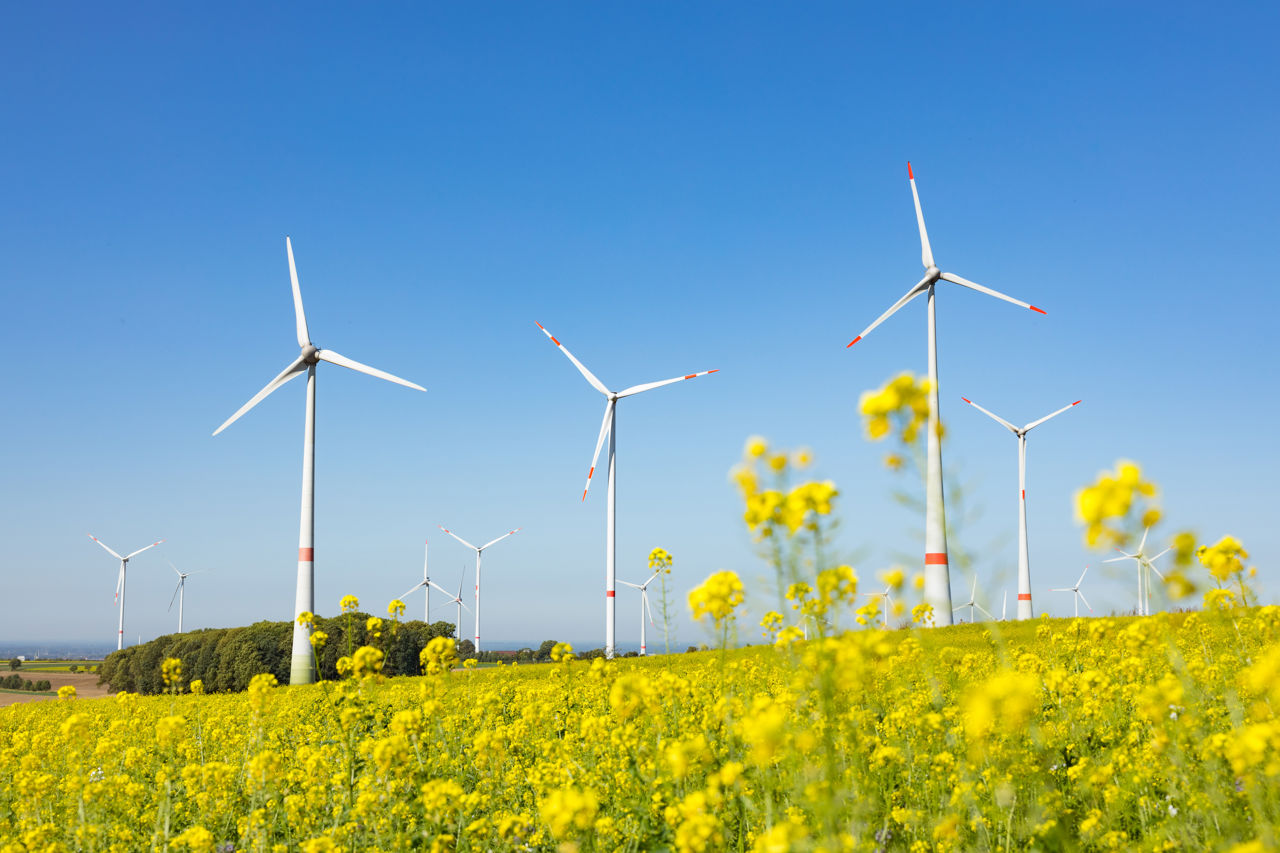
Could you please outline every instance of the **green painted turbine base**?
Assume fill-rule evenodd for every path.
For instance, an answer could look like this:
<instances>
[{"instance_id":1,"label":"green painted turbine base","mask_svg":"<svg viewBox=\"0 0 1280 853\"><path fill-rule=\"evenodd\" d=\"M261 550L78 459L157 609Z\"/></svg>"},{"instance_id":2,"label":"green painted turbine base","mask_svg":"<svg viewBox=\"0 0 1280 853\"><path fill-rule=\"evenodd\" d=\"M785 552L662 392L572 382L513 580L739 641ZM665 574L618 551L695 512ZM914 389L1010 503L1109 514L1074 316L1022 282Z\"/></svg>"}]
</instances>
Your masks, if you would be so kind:
<instances>
[{"instance_id":1,"label":"green painted turbine base","mask_svg":"<svg viewBox=\"0 0 1280 853\"><path fill-rule=\"evenodd\" d=\"M294 685L314 684L315 678L314 659L309 650L300 654L295 652L292 657L289 684Z\"/></svg>"}]
</instances>

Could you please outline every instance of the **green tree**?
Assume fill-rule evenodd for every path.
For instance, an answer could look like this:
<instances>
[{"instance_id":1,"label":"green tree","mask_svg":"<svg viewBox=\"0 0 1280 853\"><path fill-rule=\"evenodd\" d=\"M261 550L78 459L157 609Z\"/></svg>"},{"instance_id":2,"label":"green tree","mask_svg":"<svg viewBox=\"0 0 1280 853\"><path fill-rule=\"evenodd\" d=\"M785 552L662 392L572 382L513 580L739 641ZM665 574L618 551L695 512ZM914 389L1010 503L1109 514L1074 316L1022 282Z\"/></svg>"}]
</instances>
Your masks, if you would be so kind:
<instances>
[{"instance_id":1,"label":"green tree","mask_svg":"<svg viewBox=\"0 0 1280 853\"><path fill-rule=\"evenodd\" d=\"M9 669L12 671L18 670L21 667L22 661L15 657L9 660Z\"/></svg>"},{"instance_id":2,"label":"green tree","mask_svg":"<svg viewBox=\"0 0 1280 853\"><path fill-rule=\"evenodd\" d=\"M558 641L554 640L546 640L541 643L536 653L536 661L546 661L550 660L550 655L552 650Z\"/></svg>"}]
</instances>

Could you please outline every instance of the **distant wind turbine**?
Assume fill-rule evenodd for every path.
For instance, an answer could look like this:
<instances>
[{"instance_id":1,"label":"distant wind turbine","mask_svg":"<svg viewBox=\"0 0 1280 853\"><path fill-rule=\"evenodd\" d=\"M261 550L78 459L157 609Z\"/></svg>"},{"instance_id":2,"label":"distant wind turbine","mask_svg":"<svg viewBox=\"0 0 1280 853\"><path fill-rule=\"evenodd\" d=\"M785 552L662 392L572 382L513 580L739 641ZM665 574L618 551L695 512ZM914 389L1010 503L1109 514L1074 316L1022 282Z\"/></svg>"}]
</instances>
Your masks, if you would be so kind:
<instances>
[{"instance_id":1,"label":"distant wind turbine","mask_svg":"<svg viewBox=\"0 0 1280 853\"><path fill-rule=\"evenodd\" d=\"M977 579L975 575L972 588L970 600L957 606L953 612L959 611L965 607L968 607L970 611L969 616L969 621L971 624L975 622L974 610L976 609L984 614L990 619L995 619L986 609L976 603L976 591Z\"/></svg>"},{"instance_id":2,"label":"distant wind turbine","mask_svg":"<svg viewBox=\"0 0 1280 853\"><path fill-rule=\"evenodd\" d=\"M927 294L927 336L929 395L929 414L927 431L925 563L924 601L932 606L936 626L951 625L952 610L945 524L944 496L939 427L940 422L935 310L935 289L939 281L950 282L1043 314L1044 310L951 273L941 271L934 262L912 169L908 162L909 180L913 196L925 270L925 276L900 299L849 343L849 348L921 293Z\"/></svg>"},{"instance_id":3,"label":"distant wind turbine","mask_svg":"<svg viewBox=\"0 0 1280 853\"><path fill-rule=\"evenodd\" d=\"M888 585L884 591L864 593L862 595L870 598L874 598L878 597L883 599L884 617L884 627L887 631L890 626L890 606L892 602L891 594L892 586Z\"/></svg>"},{"instance_id":4,"label":"distant wind turbine","mask_svg":"<svg viewBox=\"0 0 1280 853\"><path fill-rule=\"evenodd\" d=\"M169 564L178 576L179 580L167 611L171 611L175 599L177 599L179 607L179 612L178 633L183 633L183 618L185 591L185 582L186 578L194 574L203 572L206 570L200 570L184 573L178 570L171 561Z\"/></svg>"},{"instance_id":5,"label":"distant wind turbine","mask_svg":"<svg viewBox=\"0 0 1280 853\"><path fill-rule=\"evenodd\" d=\"M647 586L662 573L656 571L649 579L642 584L636 584L624 581L619 582L640 591L641 595L640 646L640 655L644 657L647 653L646 648L646 616L648 624L654 625L651 609L647 597Z\"/></svg>"},{"instance_id":6,"label":"distant wind turbine","mask_svg":"<svg viewBox=\"0 0 1280 853\"><path fill-rule=\"evenodd\" d=\"M474 642L474 649L477 653L481 650L480 641L480 619L481 607L480 603L481 583L481 568L482 552L498 542L518 532L523 528L517 528L483 545L478 547L461 538L451 531L441 526L440 529L467 547L476 550L475 610L473 614L475 627Z\"/></svg>"},{"instance_id":7,"label":"distant wind turbine","mask_svg":"<svg viewBox=\"0 0 1280 853\"><path fill-rule=\"evenodd\" d=\"M119 623L117 641L117 650L121 650L123 646L123 633L125 602L126 568L129 560L141 553L164 542L164 538L125 556L121 556L91 534L88 534L91 539L103 548L120 562L117 586L115 594L115 601L119 608Z\"/></svg>"},{"instance_id":8,"label":"distant wind turbine","mask_svg":"<svg viewBox=\"0 0 1280 853\"><path fill-rule=\"evenodd\" d=\"M962 400L1010 430L1018 438L1019 504L1019 561L1017 619L1022 620L1033 618L1027 526L1025 481L1027 432L1079 404L1081 400L1075 402L1020 428L1003 419L963 396Z\"/></svg>"},{"instance_id":9,"label":"distant wind turbine","mask_svg":"<svg viewBox=\"0 0 1280 853\"><path fill-rule=\"evenodd\" d=\"M1076 583L1072 588L1059 588L1051 589L1048 591L1069 592L1073 593L1074 606L1074 613L1075 617L1079 617L1078 608L1079 602L1083 600L1090 612L1093 612L1091 607L1083 595L1080 588L1088 569L1087 565Z\"/></svg>"},{"instance_id":10,"label":"distant wind turbine","mask_svg":"<svg viewBox=\"0 0 1280 853\"><path fill-rule=\"evenodd\" d=\"M212 435L217 435L276 390L294 378L306 374L307 384L304 436L301 514L298 556L298 572L295 599L290 684L308 684L314 681L313 651L310 642L310 626L298 624L297 616L303 612L314 612L314 495L316 368L321 360L421 391L427 390L416 384L345 357L332 350L319 349L310 340L290 238L285 237L294 304L297 340L302 352L298 357L219 427Z\"/></svg>"},{"instance_id":11,"label":"distant wind turbine","mask_svg":"<svg viewBox=\"0 0 1280 853\"><path fill-rule=\"evenodd\" d=\"M405 599L419 588L425 588L424 617L424 621L429 625L430 609L430 590L431 584L428 573L428 558L429 540L424 540L424 554L423 577L422 581L415 585L408 591L400 597L401 602Z\"/></svg>"},{"instance_id":12,"label":"distant wind turbine","mask_svg":"<svg viewBox=\"0 0 1280 853\"><path fill-rule=\"evenodd\" d=\"M585 502L605 436L609 438L606 534L605 655L608 659L614 656L616 644L615 606L616 584L616 425L617 400L667 385L715 373L718 369L709 370L629 387L621 391L611 391L544 327L538 322L539 329L561 350L593 388L607 398L602 424L582 498Z\"/></svg>"},{"instance_id":13,"label":"distant wind turbine","mask_svg":"<svg viewBox=\"0 0 1280 853\"><path fill-rule=\"evenodd\" d=\"M1158 559L1172 549L1168 548L1153 557L1145 554L1145 544L1150 528L1144 529L1144 534L1137 551L1133 553L1126 552L1118 548L1116 549L1122 556L1102 561L1106 563L1118 562L1128 559L1133 559L1137 563L1139 596L1138 615L1150 615L1150 581L1149 572L1153 572L1163 580L1165 576L1154 566L1154 561Z\"/></svg>"}]
</instances>

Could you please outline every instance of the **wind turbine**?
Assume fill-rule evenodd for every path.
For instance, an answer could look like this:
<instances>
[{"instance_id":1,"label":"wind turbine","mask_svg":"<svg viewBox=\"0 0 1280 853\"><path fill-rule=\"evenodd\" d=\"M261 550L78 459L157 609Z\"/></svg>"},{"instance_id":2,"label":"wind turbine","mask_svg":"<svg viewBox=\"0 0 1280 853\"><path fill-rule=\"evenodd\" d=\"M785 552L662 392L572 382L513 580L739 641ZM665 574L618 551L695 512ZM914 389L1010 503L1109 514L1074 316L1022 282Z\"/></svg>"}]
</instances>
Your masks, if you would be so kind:
<instances>
[{"instance_id":1,"label":"wind turbine","mask_svg":"<svg viewBox=\"0 0 1280 853\"><path fill-rule=\"evenodd\" d=\"M567 356L589 384L607 398L602 423L582 499L585 500L606 434L609 440L606 535L605 646L605 657L613 658L615 650L616 628L615 624L616 566L616 423L617 400L667 385L719 372L715 369L680 376L670 379L632 386L621 391L611 391L544 327L538 322L539 329Z\"/></svg>"},{"instance_id":2,"label":"wind turbine","mask_svg":"<svg viewBox=\"0 0 1280 853\"><path fill-rule=\"evenodd\" d=\"M951 625L952 612L946 539L943 480L939 429L940 425L935 311L935 289L940 280L956 284L1043 314L1044 310L950 273L941 271L935 264L911 167L908 162L909 180L913 196L925 270L925 276L901 298L846 346L850 348L918 295L927 293L927 341L929 392L929 414L927 431L925 563L924 600L933 606L935 625Z\"/></svg>"},{"instance_id":3,"label":"wind turbine","mask_svg":"<svg viewBox=\"0 0 1280 853\"><path fill-rule=\"evenodd\" d=\"M1050 414L1019 428L963 396L962 400L1010 430L1018 438L1019 504L1019 561L1017 619L1022 620L1033 618L1031 586L1029 567L1029 553L1025 493L1025 480L1027 433L1031 430L1082 402L1078 400Z\"/></svg>"},{"instance_id":4,"label":"wind turbine","mask_svg":"<svg viewBox=\"0 0 1280 853\"><path fill-rule=\"evenodd\" d=\"M402 601L418 589L425 588L424 622L429 624L430 606L430 587L432 586L428 574L428 558L429 540L424 540L424 570L423 580L414 586L408 591L400 597Z\"/></svg>"},{"instance_id":5,"label":"wind turbine","mask_svg":"<svg viewBox=\"0 0 1280 853\"><path fill-rule=\"evenodd\" d=\"M1078 610L1079 602L1083 600L1090 612L1094 612L1080 590L1082 582L1088 570L1088 566L1086 566L1084 571L1074 586L1070 588L1059 588L1051 589L1048 591L1072 592L1074 597L1074 614L1077 619L1079 615Z\"/></svg>"},{"instance_id":6,"label":"wind turbine","mask_svg":"<svg viewBox=\"0 0 1280 853\"><path fill-rule=\"evenodd\" d=\"M118 641L117 650L121 650L123 646L123 632L125 600L126 568L129 560L141 553L162 543L164 539L155 542L126 556L121 556L91 534L88 534L91 539L98 544L114 557L120 561L120 567L115 595L115 600L119 607L119 614Z\"/></svg>"},{"instance_id":7,"label":"wind turbine","mask_svg":"<svg viewBox=\"0 0 1280 853\"><path fill-rule=\"evenodd\" d=\"M479 547L473 545L440 525L440 529L467 547L476 551L475 611L473 615L475 624L474 647L475 652L480 652L480 616L481 564L482 552L489 547L523 529L517 528ZM460 620L458 629L460 634ZM459 621L461 616L459 610Z\"/></svg>"},{"instance_id":8,"label":"wind turbine","mask_svg":"<svg viewBox=\"0 0 1280 853\"><path fill-rule=\"evenodd\" d=\"M1132 559L1136 561L1138 566L1138 578L1139 598L1138 611L1139 615L1150 615L1150 580L1146 570L1154 571L1163 581L1164 577L1154 565L1154 561L1158 559L1172 548L1167 548L1156 555L1150 557L1145 554L1145 544L1150 528L1144 529L1144 534L1137 551L1133 553L1126 552L1118 548L1116 549L1122 556L1102 561L1106 563L1118 562L1127 559Z\"/></svg>"},{"instance_id":9,"label":"wind turbine","mask_svg":"<svg viewBox=\"0 0 1280 853\"><path fill-rule=\"evenodd\" d=\"M421 391L427 389L385 372L355 361L330 350L319 349L311 341L305 316L290 238L285 237L295 312L297 341L301 349L300 355L218 428L213 435L221 432L277 389L296 377L307 374L307 385L304 432L301 512L290 680L290 684L308 684L314 681L313 651L310 642L310 627L298 623L297 616L303 612L314 612L314 490L316 369L319 362L324 361Z\"/></svg>"},{"instance_id":10,"label":"wind turbine","mask_svg":"<svg viewBox=\"0 0 1280 853\"><path fill-rule=\"evenodd\" d=\"M975 575L971 593L971 597L969 601L961 604L955 608L953 612L958 611L966 607L970 608L969 621L971 624L975 622L974 612L975 608L984 614L990 619L995 619L987 610L980 605L976 604L976 591L977 579Z\"/></svg>"},{"instance_id":11,"label":"wind turbine","mask_svg":"<svg viewBox=\"0 0 1280 853\"><path fill-rule=\"evenodd\" d=\"M1004 591L1002 606L1002 612L1001 621L1006 621L1007 607L1007 588Z\"/></svg>"},{"instance_id":12,"label":"wind turbine","mask_svg":"<svg viewBox=\"0 0 1280 853\"><path fill-rule=\"evenodd\" d=\"M185 591L185 581L187 577L194 574L203 572L205 570L199 570L192 572L184 573L180 571L170 562L171 567L179 577L179 580L167 611L171 611L175 599L177 599L179 607L179 612L178 633L183 633L183 618Z\"/></svg>"},{"instance_id":13,"label":"wind turbine","mask_svg":"<svg viewBox=\"0 0 1280 853\"><path fill-rule=\"evenodd\" d=\"M868 592L861 595L872 598L880 597L883 599L884 613L884 627L887 631L890 626L890 616L891 592L892 586L886 586L885 590L881 592Z\"/></svg>"},{"instance_id":14,"label":"wind turbine","mask_svg":"<svg viewBox=\"0 0 1280 853\"><path fill-rule=\"evenodd\" d=\"M648 585L659 576L660 572L656 572L643 584L636 584L624 581L618 581L622 584L639 590L641 594L641 619L640 624L641 630L640 634L641 642L640 655L644 657L647 653L646 648L646 614L649 625L654 624L646 590Z\"/></svg>"}]
</instances>

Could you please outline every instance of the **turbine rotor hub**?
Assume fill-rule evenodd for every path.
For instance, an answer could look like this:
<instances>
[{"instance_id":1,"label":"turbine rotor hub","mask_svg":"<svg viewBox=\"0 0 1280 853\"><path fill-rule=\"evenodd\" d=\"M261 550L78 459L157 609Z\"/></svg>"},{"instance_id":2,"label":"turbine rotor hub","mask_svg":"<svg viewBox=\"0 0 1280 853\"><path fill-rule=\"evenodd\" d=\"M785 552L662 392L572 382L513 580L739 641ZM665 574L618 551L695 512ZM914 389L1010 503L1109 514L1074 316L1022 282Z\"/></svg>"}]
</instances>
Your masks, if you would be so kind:
<instances>
[{"instance_id":1,"label":"turbine rotor hub","mask_svg":"<svg viewBox=\"0 0 1280 853\"><path fill-rule=\"evenodd\" d=\"M312 344L308 344L302 348L302 357L305 363L310 364L314 364L318 363L319 359L318 355L319 349Z\"/></svg>"},{"instance_id":2,"label":"turbine rotor hub","mask_svg":"<svg viewBox=\"0 0 1280 853\"><path fill-rule=\"evenodd\" d=\"M938 267L930 265L926 270L926 275L929 281L928 283L931 284L939 280L941 276L941 271Z\"/></svg>"}]
</instances>

